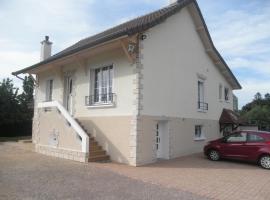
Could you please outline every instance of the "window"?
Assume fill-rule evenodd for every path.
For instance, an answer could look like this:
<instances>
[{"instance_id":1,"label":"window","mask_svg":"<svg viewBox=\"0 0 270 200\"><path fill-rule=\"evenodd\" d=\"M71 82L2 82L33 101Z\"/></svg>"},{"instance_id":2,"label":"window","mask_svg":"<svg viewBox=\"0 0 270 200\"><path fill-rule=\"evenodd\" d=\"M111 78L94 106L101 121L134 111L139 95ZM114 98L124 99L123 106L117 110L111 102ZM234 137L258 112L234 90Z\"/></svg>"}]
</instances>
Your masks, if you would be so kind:
<instances>
[{"instance_id":1,"label":"window","mask_svg":"<svg viewBox=\"0 0 270 200\"><path fill-rule=\"evenodd\" d=\"M208 104L203 101L205 101L204 98L204 82L201 80L199 80L197 84L198 84L198 109L203 111L208 110Z\"/></svg>"},{"instance_id":2,"label":"window","mask_svg":"<svg viewBox=\"0 0 270 200\"><path fill-rule=\"evenodd\" d=\"M229 101L229 88L225 88L224 91L224 95L225 101Z\"/></svg>"},{"instance_id":3,"label":"window","mask_svg":"<svg viewBox=\"0 0 270 200\"><path fill-rule=\"evenodd\" d=\"M46 83L46 94L45 99L47 102L52 101L52 97L53 87L53 80L51 79L49 80L47 80Z\"/></svg>"},{"instance_id":4,"label":"window","mask_svg":"<svg viewBox=\"0 0 270 200\"><path fill-rule=\"evenodd\" d=\"M221 83L219 86L219 100L222 100L222 90L223 88Z\"/></svg>"},{"instance_id":5,"label":"window","mask_svg":"<svg viewBox=\"0 0 270 200\"><path fill-rule=\"evenodd\" d=\"M113 70L113 66L111 65L112 66L108 66L97 69L95 69L94 76L94 103L110 103L113 101L112 88Z\"/></svg>"},{"instance_id":6,"label":"window","mask_svg":"<svg viewBox=\"0 0 270 200\"><path fill-rule=\"evenodd\" d=\"M196 125L195 128L195 135L194 139L197 140L204 140L205 138L202 130L203 128L203 126L201 125Z\"/></svg>"},{"instance_id":7,"label":"window","mask_svg":"<svg viewBox=\"0 0 270 200\"><path fill-rule=\"evenodd\" d=\"M262 142L266 140L260 136L255 134L249 133L248 136L248 142Z\"/></svg>"},{"instance_id":8,"label":"window","mask_svg":"<svg viewBox=\"0 0 270 200\"><path fill-rule=\"evenodd\" d=\"M240 133L236 133L232 135L228 136L226 141L230 143L233 142L246 142L247 140L247 133L243 132L238 132Z\"/></svg>"}]
</instances>

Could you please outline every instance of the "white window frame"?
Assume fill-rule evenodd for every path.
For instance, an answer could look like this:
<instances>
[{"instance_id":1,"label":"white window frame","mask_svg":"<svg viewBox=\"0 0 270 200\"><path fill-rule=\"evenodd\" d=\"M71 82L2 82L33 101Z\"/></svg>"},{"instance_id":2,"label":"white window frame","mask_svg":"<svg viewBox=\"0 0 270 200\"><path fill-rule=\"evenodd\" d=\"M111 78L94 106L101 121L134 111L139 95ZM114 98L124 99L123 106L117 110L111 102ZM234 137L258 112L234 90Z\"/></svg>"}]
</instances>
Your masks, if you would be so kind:
<instances>
[{"instance_id":1,"label":"white window frame","mask_svg":"<svg viewBox=\"0 0 270 200\"><path fill-rule=\"evenodd\" d=\"M194 130L194 141L201 141L206 140L206 138L203 130L204 128L204 126L202 125L195 125ZM200 130L200 136L197 136L197 130ZM200 129L197 129L198 128Z\"/></svg>"},{"instance_id":2,"label":"white window frame","mask_svg":"<svg viewBox=\"0 0 270 200\"><path fill-rule=\"evenodd\" d=\"M54 83L54 79L52 78L48 79L47 79L45 83L45 102L49 102L53 101L53 93Z\"/></svg>"},{"instance_id":3,"label":"white window frame","mask_svg":"<svg viewBox=\"0 0 270 200\"><path fill-rule=\"evenodd\" d=\"M219 84L219 99L222 103L223 95L223 85L221 84Z\"/></svg>"},{"instance_id":4,"label":"white window frame","mask_svg":"<svg viewBox=\"0 0 270 200\"><path fill-rule=\"evenodd\" d=\"M197 101L196 106L197 104L197 110L200 112L207 112L207 110L201 108L201 106L199 109L199 102L203 103L207 103L205 101L205 80L200 78L197 81ZM202 88L200 91L199 83L202 83Z\"/></svg>"},{"instance_id":5,"label":"white window frame","mask_svg":"<svg viewBox=\"0 0 270 200\"><path fill-rule=\"evenodd\" d=\"M96 107L111 107L116 105L114 103L115 99L110 100L110 93L113 94L114 74L114 65L112 64L108 64L106 65L101 66L103 67L98 67L90 69L90 96L93 96L94 100L93 104L88 106L89 107L95 108ZM107 98L106 96L107 102L102 101L101 95L104 93L102 91L104 88L103 84L102 86L104 80L101 77L101 80L97 82L99 82L98 87L96 87L97 83L96 82L96 71L99 70L101 71L101 76L103 75L102 72L102 71L104 68L108 68L107 78L106 83L106 88L105 86ZM96 97L96 92L98 89L98 101L95 101ZM110 85L110 81L111 79L111 83Z\"/></svg>"},{"instance_id":6,"label":"white window frame","mask_svg":"<svg viewBox=\"0 0 270 200\"><path fill-rule=\"evenodd\" d=\"M224 87L224 100L227 102L231 101L230 100L230 91L229 87ZM227 91L227 97L226 94L226 89Z\"/></svg>"}]
</instances>

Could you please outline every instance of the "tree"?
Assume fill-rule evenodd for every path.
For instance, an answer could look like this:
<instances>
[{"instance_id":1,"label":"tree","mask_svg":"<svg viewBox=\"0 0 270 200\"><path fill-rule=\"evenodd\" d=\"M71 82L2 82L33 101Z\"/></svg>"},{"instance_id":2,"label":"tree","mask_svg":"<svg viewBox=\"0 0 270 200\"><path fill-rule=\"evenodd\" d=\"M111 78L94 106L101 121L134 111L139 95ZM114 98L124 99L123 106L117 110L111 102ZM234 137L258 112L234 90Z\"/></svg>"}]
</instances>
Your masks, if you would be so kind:
<instances>
[{"instance_id":1,"label":"tree","mask_svg":"<svg viewBox=\"0 0 270 200\"><path fill-rule=\"evenodd\" d=\"M265 99L266 101L270 101L270 93L266 93L268 94L265 94Z\"/></svg>"},{"instance_id":2,"label":"tree","mask_svg":"<svg viewBox=\"0 0 270 200\"><path fill-rule=\"evenodd\" d=\"M24 119L27 120L32 120L33 114L33 95L34 81L32 77L30 76L25 76L23 83L23 92L18 97L22 114Z\"/></svg>"},{"instance_id":3,"label":"tree","mask_svg":"<svg viewBox=\"0 0 270 200\"><path fill-rule=\"evenodd\" d=\"M29 76L24 78L23 85L23 92L20 94L18 94L18 88L15 88L13 84L11 79L7 78L8 79L3 79L0 83L0 136L8 137L13 136L26 135L30 135L32 127L33 107L29 107L29 103L33 102L33 88L34 82L32 78Z\"/></svg>"},{"instance_id":4,"label":"tree","mask_svg":"<svg viewBox=\"0 0 270 200\"><path fill-rule=\"evenodd\" d=\"M264 99L260 93L258 93L254 96L254 100L243 107L240 113L241 113L241 117L247 120L252 123L254 123L258 126L260 130L269 130L270 132L270 94L268 93L264 95Z\"/></svg>"},{"instance_id":5,"label":"tree","mask_svg":"<svg viewBox=\"0 0 270 200\"><path fill-rule=\"evenodd\" d=\"M0 125L5 124L15 123L21 120L20 115L19 103L18 98L18 88L15 88L13 84L11 79L7 78L2 80L4 81L0 82Z\"/></svg>"},{"instance_id":6,"label":"tree","mask_svg":"<svg viewBox=\"0 0 270 200\"><path fill-rule=\"evenodd\" d=\"M260 94L259 92L255 94L254 99L257 100L262 100L262 97L261 92Z\"/></svg>"}]
</instances>

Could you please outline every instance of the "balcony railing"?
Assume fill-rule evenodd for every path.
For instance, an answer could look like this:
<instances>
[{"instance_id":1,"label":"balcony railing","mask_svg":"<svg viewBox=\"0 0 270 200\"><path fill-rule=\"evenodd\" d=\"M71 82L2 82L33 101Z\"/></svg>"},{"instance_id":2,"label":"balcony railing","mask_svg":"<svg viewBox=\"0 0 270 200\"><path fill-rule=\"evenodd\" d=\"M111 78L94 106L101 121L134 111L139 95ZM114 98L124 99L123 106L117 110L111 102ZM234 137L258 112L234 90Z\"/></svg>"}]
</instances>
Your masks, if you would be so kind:
<instances>
[{"instance_id":1,"label":"balcony railing","mask_svg":"<svg viewBox=\"0 0 270 200\"><path fill-rule=\"evenodd\" d=\"M207 111L208 109L208 103L202 102L198 102L198 109L203 111Z\"/></svg>"},{"instance_id":2,"label":"balcony railing","mask_svg":"<svg viewBox=\"0 0 270 200\"><path fill-rule=\"evenodd\" d=\"M85 105L87 106L104 105L108 105L115 104L116 100L116 94L112 93L108 93L106 94L102 94L86 96L85 99Z\"/></svg>"}]
</instances>

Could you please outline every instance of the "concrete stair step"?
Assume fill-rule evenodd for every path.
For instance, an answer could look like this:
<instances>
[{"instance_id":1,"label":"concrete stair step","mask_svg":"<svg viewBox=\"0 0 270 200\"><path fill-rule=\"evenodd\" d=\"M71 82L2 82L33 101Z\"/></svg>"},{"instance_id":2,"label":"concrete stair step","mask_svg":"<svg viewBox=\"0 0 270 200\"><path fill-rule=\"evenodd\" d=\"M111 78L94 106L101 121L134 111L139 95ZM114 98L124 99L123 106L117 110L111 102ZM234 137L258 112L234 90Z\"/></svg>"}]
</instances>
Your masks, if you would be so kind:
<instances>
[{"instance_id":1,"label":"concrete stair step","mask_svg":"<svg viewBox=\"0 0 270 200\"><path fill-rule=\"evenodd\" d=\"M103 162L111 160L109 159L111 158L107 155L101 155L97 156L89 156L89 157L88 161L91 162Z\"/></svg>"},{"instance_id":2,"label":"concrete stair step","mask_svg":"<svg viewBox=\"0 0 270 200\"><path fill-rule=\"evenodd\" d=\"M96 140L88 131L83 124L85 124L84 123L77 119L75 119L81 127L89 136L89 156L88 161L91 162L107 162L111 159L110 158Z\"/></svg>"},{"instance_id":3,"label":"concrete stair step","mask_svg":"<svg viewBox=\"0 0 270 200\"><path fill-rule=\"evenodd\" d=\"M90 152L93 151L102 150L102 147L99 145L90 145L90 149L89 147Z\"/></svg>"},{"instance_id":4,"label":"concrete stair step","mask_svg":"<svg viewBox=\"0 0 270 200\"><path fill-rule=\"evenodd\" d=\"M106 151L105 151L101 149L102 150L96 150L90 151L90 157L93 156L99 156L106 155Z\"/></svg>"},{"instance_id":5,"label":"concrete stair step","mask_svg":"<svg viewBox=\"0 0 270 200\"><path fill-rule=\"evenodd\" d=\"M90 140L89 143L90 146L93 146L98 145L98 142L94 140Z\"/></svg>"}]
</instances>

